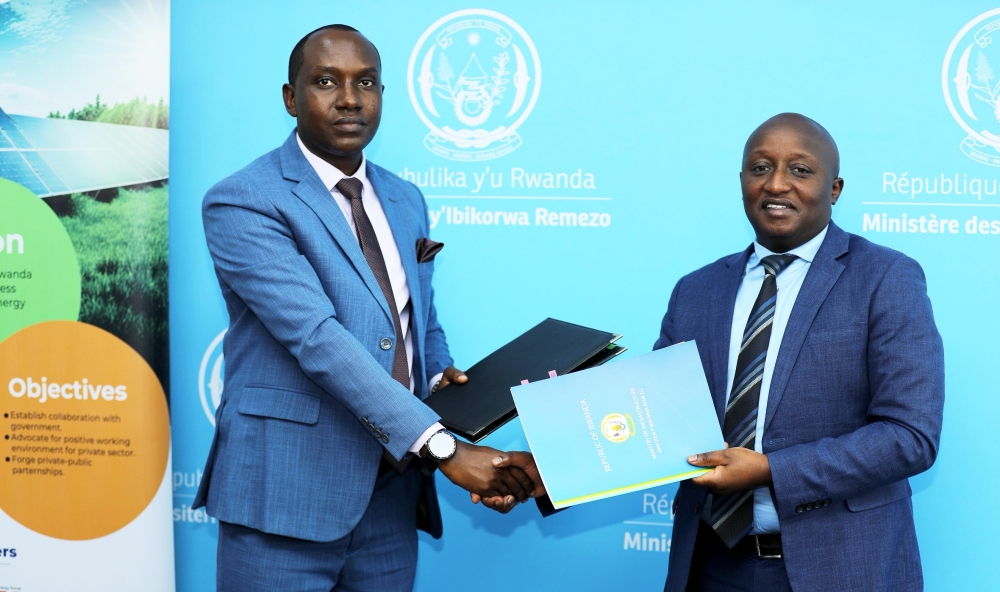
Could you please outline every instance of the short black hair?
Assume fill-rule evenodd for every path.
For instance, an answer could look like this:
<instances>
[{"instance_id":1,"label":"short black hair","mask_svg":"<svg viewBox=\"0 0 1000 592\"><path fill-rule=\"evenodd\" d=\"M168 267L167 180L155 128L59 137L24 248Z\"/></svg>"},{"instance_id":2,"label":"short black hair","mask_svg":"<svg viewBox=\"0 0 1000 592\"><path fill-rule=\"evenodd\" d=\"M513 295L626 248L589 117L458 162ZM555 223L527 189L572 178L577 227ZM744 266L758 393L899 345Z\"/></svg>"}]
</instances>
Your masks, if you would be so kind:
<instances>
[{"instance_id":1,"label":"short black hair","mask_svg":"<svg viewBox=\"0 0 1000 592\"><path fill-rule=\"evenodd\" d=\"M319 32L327 30L331 30L353 32L363 36L356 28L343 24L330 24L318 28L310 32L300 39L294 47L290 55L288 70L288 81L290 85L294 85L301 68L304 61L304 47L310 37ZM379 67L381 67L381 59L377 48L372 44L379 59Z\"/></svg>"}]
</instances>

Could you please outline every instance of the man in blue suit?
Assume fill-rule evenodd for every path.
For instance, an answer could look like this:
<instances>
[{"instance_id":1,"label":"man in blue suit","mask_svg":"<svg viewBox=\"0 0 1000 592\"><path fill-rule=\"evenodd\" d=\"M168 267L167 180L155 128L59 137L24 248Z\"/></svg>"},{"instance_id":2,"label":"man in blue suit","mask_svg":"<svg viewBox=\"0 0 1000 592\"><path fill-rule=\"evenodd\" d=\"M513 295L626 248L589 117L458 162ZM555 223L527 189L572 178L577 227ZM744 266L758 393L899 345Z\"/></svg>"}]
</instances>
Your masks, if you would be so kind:
<instances>
[{"instance_id":1,"label":"man in blue suit","mask_svg":"<svg viewBox=\"0 0 1000 592\"><path fill-rule=\"evenodd\" d=\"M438 468L450 480L473 493L489 498L491 508L506 511L533 491L532 478L517 468L495 468L491 463L499 451L458 442L438 424L439 417L422 402L435 385L468 380L452 363L445 336L436 314L432 285L433 259L442 246L430 240L426 204L418 188L366 160L363 152L379 126L382 102L381 65L376 48L352 27L334 25L315 30L298 42L289 60L289 83L283 86L284 105L298 126L283 145L213 187L204 198L203 213L207 241L230 316L230 328L225 337L226 391L217 412L217 429L195 503L220 521L217 580L219 590L371 591L411 590L415 573L418 527L440 538L442 527L431 470Z\"/></svg>"},{"instance_id":2,"label":"man in blue suit","mask_svg":"<svg viewBox=\"0 0 1000 592\"><path fill-rule=\"evenodd\" d=\"M691 339L697 342L728 448L690 457L690 463L715 470L680 485L674 505L675 514L666 591L831 591L922 590L923 584L907 478L930 468L938 451L944 395L943 353L920 265L904 255L845 232L831 222L831 211L843 188L836 145L824 127L798 114L781 114L762 124L747 140L740 174L744 208L757 237L753 245L683 277L674 288L655 349Z\"/></svg>"}]
</instances>

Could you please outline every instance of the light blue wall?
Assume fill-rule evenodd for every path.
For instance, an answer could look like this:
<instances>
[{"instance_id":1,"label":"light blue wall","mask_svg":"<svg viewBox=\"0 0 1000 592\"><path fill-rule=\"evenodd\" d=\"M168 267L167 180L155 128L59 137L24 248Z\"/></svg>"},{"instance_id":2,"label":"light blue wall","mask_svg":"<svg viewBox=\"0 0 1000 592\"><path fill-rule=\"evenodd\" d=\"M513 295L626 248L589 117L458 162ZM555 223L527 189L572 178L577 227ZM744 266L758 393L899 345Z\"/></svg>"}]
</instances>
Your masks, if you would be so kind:
<instances>
[{"instance_id":1,"label":"light blue wall","mask_svg":"<svg viewBox=\"0 0 1000 592\"><path fill-rule=\"evenodd\" d=\"M213 432L199 396L199 370L209 344L228 324L202 234L199 205L209 186L282 142L294 126L279 101L290 49L305 32L324 24L343 21L362 30L380 48L386 90L383 123L368 158L395 172L441 170L466 173L503 172L505 187L477 194L540 199L479 199L468 189L425 188L430 208L527 211L531 226L474 226L439 223L431 236L446 243L436 273L437 306L458 365L466 367L547 315L621 333L633 353L649 351L672 287L681 275L749 244L753 235L742 211L737 177L743 141L757 124L779 111L799 111L825 124L839 143L846 188L833 216L843 228L909 254L923 264L946 348L947 398L941 455L932 470L913 479L916 518L928 590L979 589L1000 580L991 531L1000 520L997 504L975 503L1000 488L1000 476L979 464L1000 409L996 379L1000 235L968 235L964 227L969 218L1000 220L998 195L894 195L886 177L982 179L996 184L1000 169L973 161L959 147L967 135L946 105L941 72L948 46L965 25L996 6L987 2L802 3L484 2L520 25L536 46L543 74L537 104L517 131L523 143L510 154L488 161L458 162L435 155L423 146L427 131L407 93L407 63L418 39L437 19L470 6L458 2L296 3L199 2L175 0L172 7L171 228L172 397L178 590L186 592L213 590L216 528L186 511ZM599 585L655 590L665 578L668 554L623 549L626 533L668 534L674 486L597 502L542 520L531 506L503 517L469 503L466 494L439 477L446 536L441 542L421 536L418 590L462 589L485 582L485 590L505 590L521 569L539 584L514 584L521 589L594 589ZM960 219L959 234L909 234L863 231L863 218L882 214ZM595 189L509 187L512 168L535 173L591 173ZM534 209L608 214L611 225L594 228L537 226ZM993 110L971 94L975 121L956 108L966 121L1000 136ZM515 421L485 441L498 449L527 446ZM981 51L1000 75L1000 42L971 51L971 76ZM982 21L957 43L959 53L972 43L974 32L1000 15ZM665 496L663 505L644 504L644 495ZM215 358L208 354L205 393ZM452 58L457 74L465 59Z\"/></svg>"}]
</instances>

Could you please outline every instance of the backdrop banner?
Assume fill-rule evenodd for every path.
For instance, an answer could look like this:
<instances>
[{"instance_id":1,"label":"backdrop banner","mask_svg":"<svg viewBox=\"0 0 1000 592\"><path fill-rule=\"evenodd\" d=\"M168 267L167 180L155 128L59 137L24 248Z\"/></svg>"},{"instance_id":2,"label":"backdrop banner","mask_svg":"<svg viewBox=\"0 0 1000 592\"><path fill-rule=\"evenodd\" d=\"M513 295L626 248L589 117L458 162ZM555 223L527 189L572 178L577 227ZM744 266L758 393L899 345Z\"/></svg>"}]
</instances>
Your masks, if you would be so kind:
<instances>
[{"instance_id":1,"label":"backdrop banner","mask_svg":"<svg viewBox=\"0 0 1000 592\"><path fill-rule=\"evenodd\" d=\"M169 342L167 327L167 218L169 58L169 5L166 1L110 0L36 2L13 0L0 2L0 376L0 459L0 589L26 592L132 590L171 591L175 589L170 495Z\"/></svg>"},{"instance_id":2,"label":"backdrop banner","mask_svg":"<svg viewBox=\"0 0 1000 592\"><path fill-rule=\"evenodd\" d=\"M923 266L946 350L947 396L943 442L935 467L910 480L927 589L983 589L1000 578L991 543L1000 512L993 503L963 513L969 458L985 448L1000 406L993 366L1000 355L1000 311L993 300L1000 291L1000 49L1000 9L988 2L967 0L946 3L846 2L818 5L769 0L755 3L547 2L385 2L350 5L310 0L290 4L176 0L173 9L171 287L174 459L173 490L178 588L184 592L213 590L217 523L191 506L213 432L214 412L226 387L222 339L228 320L204 240L199 204L210 186L282 143L295 126L280 102L289 53L300 36L321 25L344 22L361 30L380 50L385 88L383 123L366 156L422 188L428 203L433 239L447 243L435 265L436 304L458 366L465 368L548 316L622 334L630 355L650 350L675 282L686 273L749 245L754 237L743 211L738 177L744 141L757 124L782 111L801 112L826 126L839 144L846 187L833 215L840 227L914 257ZM675 485L594 502L543 520L531 504L502 516L469 501L469 495L438 476L446 534L439 542L421 535L417 590L532 590L659 589L667 572ZM522 428L515 420L483 442L499 449L526 449ZM1000 475L987 471L977 476L977 491L1000 488Z\"/></svg>"}]
</instances>

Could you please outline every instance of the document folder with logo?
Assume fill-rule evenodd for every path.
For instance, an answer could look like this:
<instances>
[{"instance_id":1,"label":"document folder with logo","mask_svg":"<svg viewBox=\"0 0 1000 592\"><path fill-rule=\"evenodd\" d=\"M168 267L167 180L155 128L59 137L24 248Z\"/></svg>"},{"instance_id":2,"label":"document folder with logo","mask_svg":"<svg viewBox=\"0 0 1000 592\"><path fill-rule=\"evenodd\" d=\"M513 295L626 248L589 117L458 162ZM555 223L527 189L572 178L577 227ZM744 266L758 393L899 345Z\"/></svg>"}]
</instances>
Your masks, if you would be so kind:
<instances>
[{"instance_id":1,"label":"document folder with logo","mask_svg":"<svg viewBox=\"0 0 1000 592\"><path fill-rule=\"evenodd\" d=\"M708 471L688 465L688 455L725 448L720 426L696 344L685 342L664 349L618 361L612 364L513 388L512 393L525 434L553 506L560 508L640 490L694 477Z\"/></svg>"},{"instance_id":2,"label":"document folder with logo","mask_svg":"<svg viewBox=\"0 0 1000 592\"><path fill-rule=\"evenodd\" d=\"M554 376L600 365L623 352L626 348L614 344L621 336L549 318L534 327L466 370L469 380L465 385L449 384L429 397L424 401L441 416L443 425L456 434L473 442L478 442L518 415L509 389L513 386L547 379Z\"/></svg>"}]
</instances>

